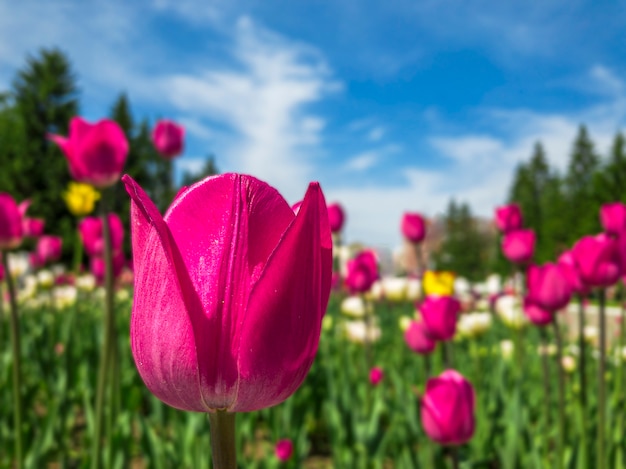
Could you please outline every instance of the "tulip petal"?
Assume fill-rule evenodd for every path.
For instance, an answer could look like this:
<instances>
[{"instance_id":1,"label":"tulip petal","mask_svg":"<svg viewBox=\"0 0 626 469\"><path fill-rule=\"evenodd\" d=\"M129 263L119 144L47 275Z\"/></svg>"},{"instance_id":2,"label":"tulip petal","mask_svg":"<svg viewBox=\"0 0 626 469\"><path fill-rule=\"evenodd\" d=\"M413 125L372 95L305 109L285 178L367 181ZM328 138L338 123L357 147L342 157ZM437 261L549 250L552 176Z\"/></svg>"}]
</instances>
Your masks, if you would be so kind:
<instances>
[{"instance_id":1,"label":"tulip petal","mask_svg":"<svg viewBox=\"0 0 626 469\"><path fill-rule=\"evenodd\" d=\"M150 292L135 296L131 321L131 346L136 365L145 384L155 396L172 406L184 410L208 412L209 408L203 401L200 390L196 344L197 338L194 334L193 319L201 313L201 308L170 232L159 212L147 195L133 179L126 175L123 179L131 199L132 238L135 270L135 291Z\"/></svg>"},{"instance_id":2,"label":"tulip petal","mask_svg":"<svg viewBox=\"0 0 626 469\"><path fill-rule=\"evenodd\" d=\"M268 262L258 282L253 288L248 305L248 309L241 335L238 365L240 377L240 384L236 404L230 411L250 411L274 405L285 399L297 389L304 379L312 363L318 346L322 315L329 295L332 266L332 247L330 243L330 227L325 220L327 211L319 184L311 183L295 221L289 227ZM272 336L276 340L266 340Z\"/></svg>"},{"instance_id":3,"label":"tulip petal","mask_svg":"<svg viewBox=\"0 0 626 469\"><path fill-rule=\"evenodd\" d=\"M165 219L179 248L190 277L203 305L204 319L197 324L198 350L202 388L208 402L208 396L221 396L221 402L210 401L215 408L229 407L235 397L238 373L236 361L240 332L252 286L259 277L271 253L277 245L283 233L295 217L288 204L275 189L253 177L234 174L226 174L204 180L179 195L165 215Z\"/></svg>"}]
</instances>

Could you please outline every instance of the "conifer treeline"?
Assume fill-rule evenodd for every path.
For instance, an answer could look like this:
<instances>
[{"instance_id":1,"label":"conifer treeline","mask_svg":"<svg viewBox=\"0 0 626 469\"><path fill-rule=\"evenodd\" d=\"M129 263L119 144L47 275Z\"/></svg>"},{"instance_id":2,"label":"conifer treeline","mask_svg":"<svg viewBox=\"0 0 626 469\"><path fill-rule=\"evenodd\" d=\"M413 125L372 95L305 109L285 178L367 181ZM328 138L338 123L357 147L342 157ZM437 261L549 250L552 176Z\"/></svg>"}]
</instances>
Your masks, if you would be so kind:
<instances>
[{"instance_id":1,"label":"conifer treeline","mask_svg":"<svg viewBox=\"0 0 626 469\"><path fill-rule=\"evenodd\" d=\"M542 144L537 142L529 160L518 165L514 172L507 200L500 203L518 203L524 215L524 225L535 230L537 237L535 262L540 263L555 260L559 254L568 249L582 236L601 232L599 210L602 204L615 201L626 202L626 153L624 136L620 133L616 135L608 155L603 156L598 154L585 126L581 125L572 147L566 170L562 172L550 165ZM485 224L473 217L469 205L465 203L460 204L452 200L444 217L446 236L435 258L436 267L454 271L473 280L480 280L490 272L508 273L510 269L500 253L497 232L485 228Z\"/></svg>"},{"instance_id":2,"label":"conifer treeline","mask_svg":"<svg viewBox=\"0 0 626 469\"><path fill-rule=\"evenodd\" d=\"M67 57L59 49L42 49L34 56L29 56L24 67L18 71L10 89L0 93L0 192L8 192L19 201L29 198L32 202L29 212L33 217L46 218L46 232L64 237L64 253L66 258L70 256L76 233L76 219L68 212L62 197L70 179L66 160L56 145L50 143L46 137L47 133L67 135L69 122L72 117L80 114L79 93L76 76ZM125 133L130 145L125 171L138 181L162 211L168 206L177 189L170 184L171 162L158 155L151 142L151 131L153 124L146 119L136 120L131 111L128 97L123 92L115 99L108 117L118 122ZM124 223L128 226L130 204L122 186L118 184L112 189L113 210L120 215ZM211 156L207 161L204 171L218 172ZM184 174L183 181L188 185L197 175ZM130 253L130 236L126 236L125 250Z\"/></svg>"}]
</instances>

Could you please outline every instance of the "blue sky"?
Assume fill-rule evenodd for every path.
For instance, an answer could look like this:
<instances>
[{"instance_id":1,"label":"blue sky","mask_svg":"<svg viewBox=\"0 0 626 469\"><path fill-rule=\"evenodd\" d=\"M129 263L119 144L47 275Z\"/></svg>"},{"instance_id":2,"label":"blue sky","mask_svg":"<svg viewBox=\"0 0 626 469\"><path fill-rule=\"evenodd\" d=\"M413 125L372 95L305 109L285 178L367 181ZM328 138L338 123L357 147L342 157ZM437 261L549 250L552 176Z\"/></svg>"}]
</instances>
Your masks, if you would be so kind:
<instances>
[{"instance_id":1,"label":"blue sky","mask_svg":"<svg viewBox=\"0 0 626 469\"><path fill-rule=\"evenodd\" d=\"M68 54L79 77L83 116L94 121L106 115L119 92L128 92L135 117L168 117L185 124L188 134L186 153L177 162L177 171L198 169L209 152L216 155L219 170L251 173L275 185L291 203L301 198L309 180L320 180L328 201L340 201L347 209L346 239L392 248L400 242L399 219L404 210L419 211L430 216L442 213L451 197L469 202L476 213L487 216L504 201L515 165L529 157L535 140L543 141L552 165L564 169L579 123L587 124L599 152L605 154L615 133L623 127L626 114L626 91L623 77L626 71L626 10L616 2L548 1L443 1L375 0L295 1L186 0L0 1L0 90L6 89L28 54L42 47L58 46Z\"/></svg>"}]
</instances>

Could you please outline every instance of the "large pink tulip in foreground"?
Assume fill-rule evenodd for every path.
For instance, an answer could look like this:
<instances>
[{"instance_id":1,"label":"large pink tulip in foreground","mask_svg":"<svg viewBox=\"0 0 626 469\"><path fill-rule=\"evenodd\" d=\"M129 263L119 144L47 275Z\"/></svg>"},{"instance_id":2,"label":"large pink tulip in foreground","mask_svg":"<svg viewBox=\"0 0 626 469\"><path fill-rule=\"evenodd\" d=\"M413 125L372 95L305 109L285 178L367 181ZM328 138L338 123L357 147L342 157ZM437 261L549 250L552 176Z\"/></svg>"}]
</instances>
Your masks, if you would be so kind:
<instances>
[{"instance_id":1,"label":"large pink tulip in foreground","mask_svg":"<svg viewBox=\"0 0 626 469\"><path fill-rule=\"evenodd\" d=\"M424 395L421 401L421 419L424 430L429 437L434 441L444 445L459 445L468 442L473 435L475 427L475 394L471 383L457 371L449 369L437 377L431 378L427 381Z\"/></svg>"},{"instance_id":2,"label":"large pink tulip in foreground","mask_svg":"<svg viewBox=\"0 0 626 469\"><path fill-rule=\"evenodd\" d=\"M297 216L276 189L253 177L239 174L225 174L204 179L180 194L163 217L139 185L129 175L122 178L132 199L131 216L135 279L135 292L131 323L131 347L138 371L150 391L167 404L183 410L206 412L218 410L233 412L251 411L275 405L285 400L301 385L317 352L322 318L329 298L332 266L332 241L324 197L318 184L311 182Z\"/></svg>"},{"instance_id":3,"label":"large pink tulip in foreground","mask_svg":"<svg viewBox=\"0 0 626 469\"><path fill-rule=\"evenodd\" d=\"M124 132L116 122L105 118L93 125L80 117L75 117L71 119L69 135L67 138L59 135L51 135L47 137L59 146L67 158L71 175L76 181L90 184L98 188L109 187L118 181L124 166L129 148Z\"/></svg>"}]
</instances>

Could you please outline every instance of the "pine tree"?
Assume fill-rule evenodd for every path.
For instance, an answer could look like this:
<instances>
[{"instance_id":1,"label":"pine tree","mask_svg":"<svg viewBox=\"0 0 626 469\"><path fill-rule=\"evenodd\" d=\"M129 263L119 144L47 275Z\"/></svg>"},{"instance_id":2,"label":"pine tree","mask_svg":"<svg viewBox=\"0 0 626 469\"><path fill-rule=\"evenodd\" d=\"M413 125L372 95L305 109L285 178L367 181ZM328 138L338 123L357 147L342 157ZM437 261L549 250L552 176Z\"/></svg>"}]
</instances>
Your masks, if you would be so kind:
<instances>
[{"instance_id":1,"label":"pine tree","mask_svg":"<svg viewBox=\"0 0 626 469\"><path fill-rule=\"evenodd\" d=\"M617 201L621 201L626 203L626 141L622 133L618 133L615 137L610 153L607 164L598 172L595 181L595 189L600 199L600 203L605 203Z\"/></svg>"},{"instance_id":2,"label":"pine tree","mask_svg":"<svg viewBox=\"0 0 626 469\"><path fill-rule=\"evenodd\" d=\"M445 218L445 224L446 228L445 237L440 248L435 254L434 260L438 270L449 270L472 281L478 281L484 279L487 274L489 265L489 247L492 242L486 223L481 226L478 219L473 216L467 203L457 204L453 198L449 203Z\"/></svg>"},{"instance_id":3,"label":"pine tree","mask_svg":"<svg viewBox=\"0 0 626 469\"><path fill-rule=\"evenodd\" d=\"M198 172L193 172L185 171L182 177L181 186L188 186L200 180L213 175L219 174L219 171L215 163L215 158L213 154L209 154L206 159L203 168Z\"/></svg>"},{"instance_id":4,"label":"pine tree","mask_svg":"<svg viewBox=\"0 0 626 469\"><path fill-rule=\"evenodd\" d=\"M568 244L572 244L580 237L600 231L599 215L600 198L595 189L594 180L599 169L600 160L593 148L593 143L589 137L585 126L582 125L573 146L565 179L565 194L567 205L567 210L564 214L564 223L567 223L569 236Z\"/></svg>"},{"instance_id":5,"label":"pine tree","mask_svg":"<svg viewBox=\"0 0 626 469\"><path fill-rule=\"evenodd\" d=\"M46 135L50 133L67 134L70 119L78 113L78 90L75 77L68 59L59 49L42 49L37 55L28 57L26 66L18 72L12 87L15 115L11 117L14 127L13 138L19 138L19 148L14 147L11 153L2 157L10 159L7 165L2 161L3 174L12 180L11 187L12 195L19 200L29 198L32 202L30 213L34 216L46 218L46 233L71 237L75 228L74 221L66 208L61 195L66 188L70 178L66 159L55 145L47 140ZM72 248L66 244L64 248L67 253Z\"/></svg>"}]
</instances>

